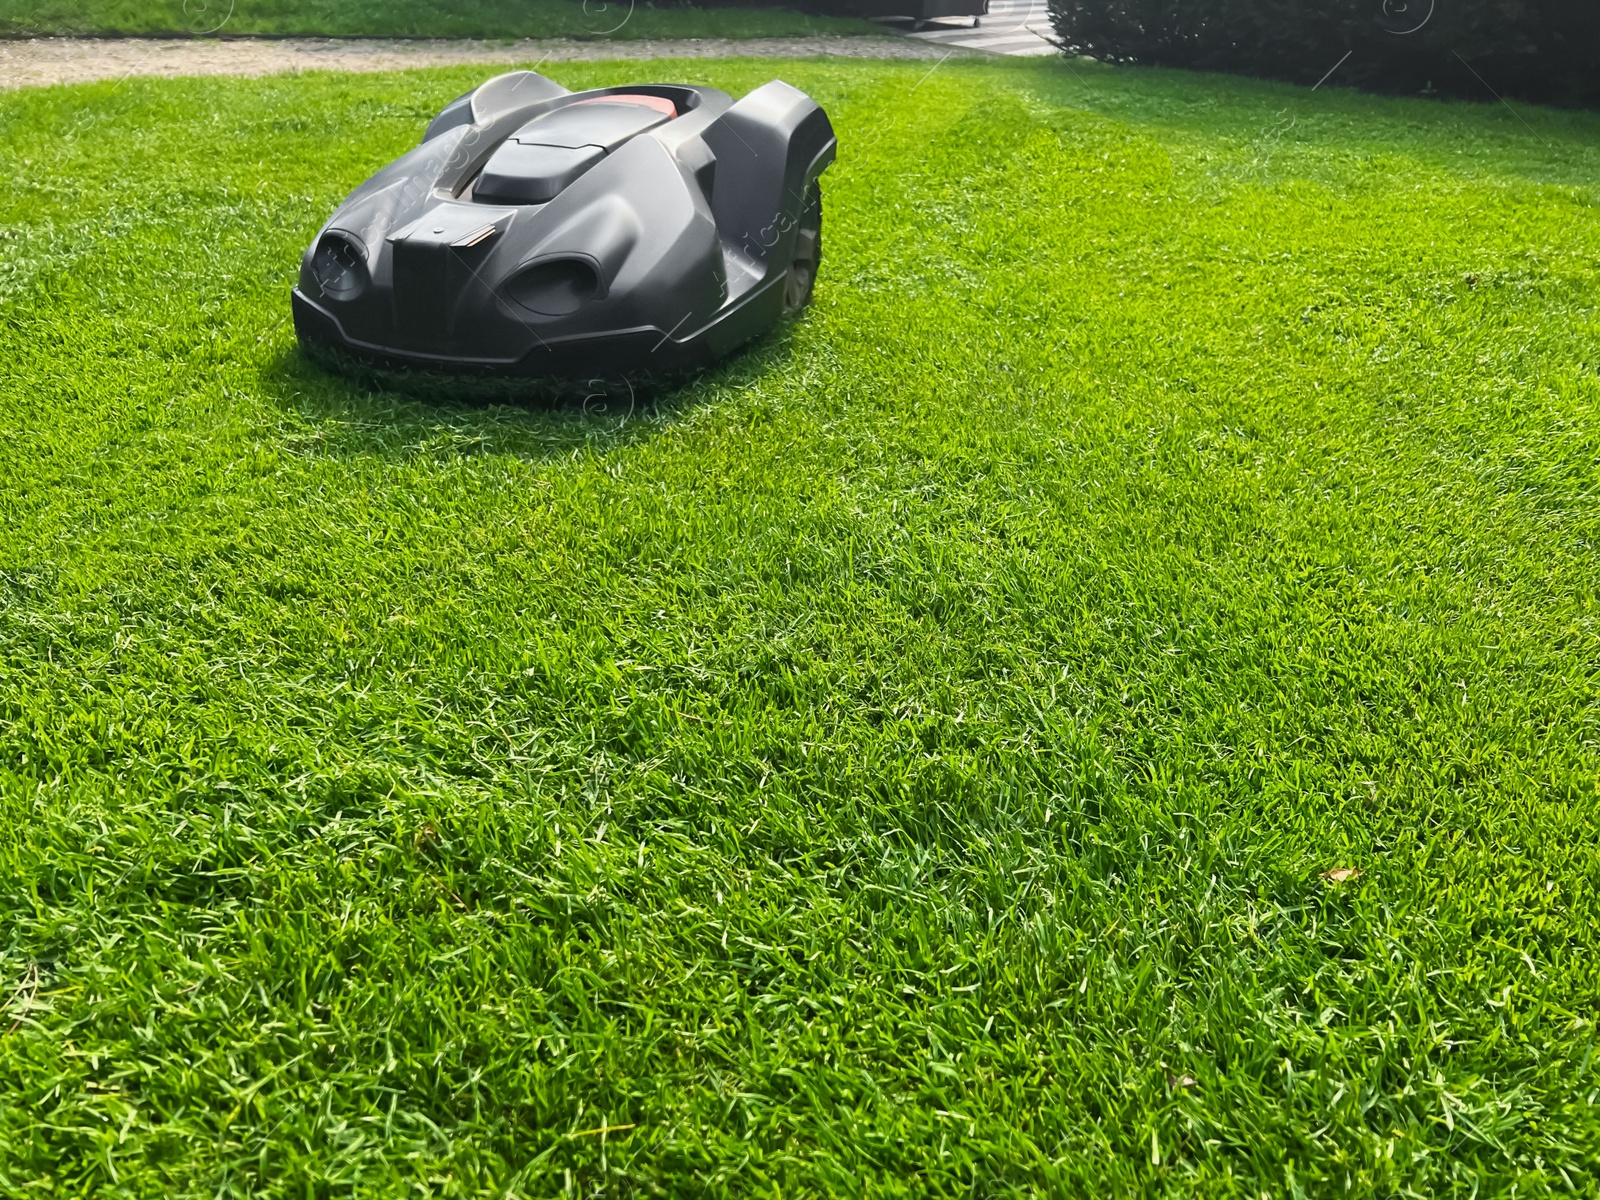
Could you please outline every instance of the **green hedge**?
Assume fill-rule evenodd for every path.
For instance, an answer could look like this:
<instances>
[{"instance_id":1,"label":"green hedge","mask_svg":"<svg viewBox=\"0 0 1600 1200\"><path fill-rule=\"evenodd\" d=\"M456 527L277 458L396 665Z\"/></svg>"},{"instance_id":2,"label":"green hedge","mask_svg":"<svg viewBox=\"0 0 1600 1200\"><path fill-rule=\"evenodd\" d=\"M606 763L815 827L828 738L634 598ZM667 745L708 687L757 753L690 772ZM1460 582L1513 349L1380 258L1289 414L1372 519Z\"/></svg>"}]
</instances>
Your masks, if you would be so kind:
<instances>
[{"instance_id":1,"label":"green hedge","mask_svg":"<svg viewBox=\"0 0 1600 1200\"><path fill-rule=\"evenodd\" d=\"M1566 105L1600 105L1600 0L1049 0L1056 32L1068 51L1112 62L1131 62L1243 73L1315 85L1338 64L1329 82L1391 92L1434 92L1487 99L1508 96Z\"/></svg>"}]
</instances>

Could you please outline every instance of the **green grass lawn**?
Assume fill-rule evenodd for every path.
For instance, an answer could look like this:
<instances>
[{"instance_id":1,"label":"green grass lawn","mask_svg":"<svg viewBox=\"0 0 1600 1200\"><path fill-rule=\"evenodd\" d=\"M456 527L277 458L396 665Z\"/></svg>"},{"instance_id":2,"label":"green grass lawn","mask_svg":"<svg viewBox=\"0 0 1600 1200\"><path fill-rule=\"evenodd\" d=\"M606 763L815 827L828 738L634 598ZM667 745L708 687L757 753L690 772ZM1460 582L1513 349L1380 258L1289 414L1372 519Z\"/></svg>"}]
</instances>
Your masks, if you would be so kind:
<instances>
[{"instance_id":1,"label":"green grass lawn","mask_svg":"<svg viewBox=\"0 0 1600 1200\"><path fill-rule=\"evenodd\" d=\"M828 106L842 143L826 182L826 262L811 313L692 385L653 401L550 408L385 390L328 375L298 355L287 313L299 252L344 192L415 141L431 113L485 72L148 81L8 93L0 107L0 1057L0 1194L8 1196L781 1195L1593 1196L1600 1173L1600 796L1600 115L1376 98L1180 73L952 60L941 67L812 61L562 65L569 87L690 74L739 94L779 73Z\"/></svg>"},{"instance_id":2,"label":"green grass lawn","mask_svg":"<svg viewBox=\"0 0 1600 1200\"><path fill-rule=\"evenodd\" d=\"M644 0L383 0L363 7L344 0L0 0L0 36L143 34L216 35L311 35L341 37L653 38L756 37L880 32L871 23L772 9L655 7Z\"/></svg>"}]
</instances>

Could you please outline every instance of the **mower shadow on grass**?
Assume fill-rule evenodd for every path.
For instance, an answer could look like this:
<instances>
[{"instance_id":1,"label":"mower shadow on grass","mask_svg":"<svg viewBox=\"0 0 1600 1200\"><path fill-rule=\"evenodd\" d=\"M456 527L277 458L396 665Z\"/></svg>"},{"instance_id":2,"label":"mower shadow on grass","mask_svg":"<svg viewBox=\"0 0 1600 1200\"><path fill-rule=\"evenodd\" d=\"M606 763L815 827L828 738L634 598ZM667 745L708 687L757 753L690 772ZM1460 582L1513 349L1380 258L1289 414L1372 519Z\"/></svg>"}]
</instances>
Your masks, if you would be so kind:
<instances>
[{"instance_id":1,"label":"mower shadow on grass","mask_svg":"<svg viewBox=\"0 0 1600 1200\"><path fill-rule=\"evenodd\" d=\"M259 378L261 394L307 427L303 438L322 454L402 459L499 453L532 459L562 456L583 449L602 453L649 438L720 396L749 388L768 374L786 369L793 354L793 326L788 322L707 370L660 377L598 374L591 379L568 382L465 376L382 367L323 350L309 352L298 346L282 350L264 365Z\"/></svg>"}]
</instances>

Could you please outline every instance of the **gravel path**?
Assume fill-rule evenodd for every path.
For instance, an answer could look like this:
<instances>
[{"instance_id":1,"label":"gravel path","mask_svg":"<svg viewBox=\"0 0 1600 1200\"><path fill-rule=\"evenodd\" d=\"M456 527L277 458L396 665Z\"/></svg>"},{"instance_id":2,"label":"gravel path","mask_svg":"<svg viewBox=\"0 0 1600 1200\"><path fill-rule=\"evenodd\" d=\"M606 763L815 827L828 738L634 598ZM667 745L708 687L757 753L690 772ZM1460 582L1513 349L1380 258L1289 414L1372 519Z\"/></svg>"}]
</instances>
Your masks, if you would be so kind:
<instances>
[{"instance_id":1,"label":"gravel path","mask_svg":"<svg viewBox=\"0 0 1600 1200\"><path fill-rule=\"evenodd\" d=\"M378 71L464 63L509 64L613 59L831 56L937 60L950 52L948 48L900 37L817 37L799 38L593 41L556 40L486 41L469 40L287 39L123 39L51 38L0 40L0 89L79 82L142 75L260 75L301 70Z\"/></svg>"}]
</instances>

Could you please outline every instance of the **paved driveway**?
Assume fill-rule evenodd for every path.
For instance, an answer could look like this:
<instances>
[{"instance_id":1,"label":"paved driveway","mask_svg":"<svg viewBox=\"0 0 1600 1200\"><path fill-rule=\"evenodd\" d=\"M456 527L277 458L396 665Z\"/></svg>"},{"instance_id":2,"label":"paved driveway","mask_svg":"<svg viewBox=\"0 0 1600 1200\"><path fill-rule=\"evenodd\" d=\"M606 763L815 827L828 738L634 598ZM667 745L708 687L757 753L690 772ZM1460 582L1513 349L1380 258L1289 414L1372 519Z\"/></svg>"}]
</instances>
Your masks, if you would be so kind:
<instances>
[{"instance_id":1,"label":"paved driveway","mask_svg":"<svg viewBox=\"0 0 1600 1200\"><path fill-rule=\"evenodd\" d=\"M908 25L901 30L906 36L928 42L1007 55L1047 55L1058 52L1045 38L1053 35L1045 0L992 0L990 14L980 20L978 28L972 28L969 19L952 19L934 22L922 32L910 32Z\"/></svg>"}]
</instances>

